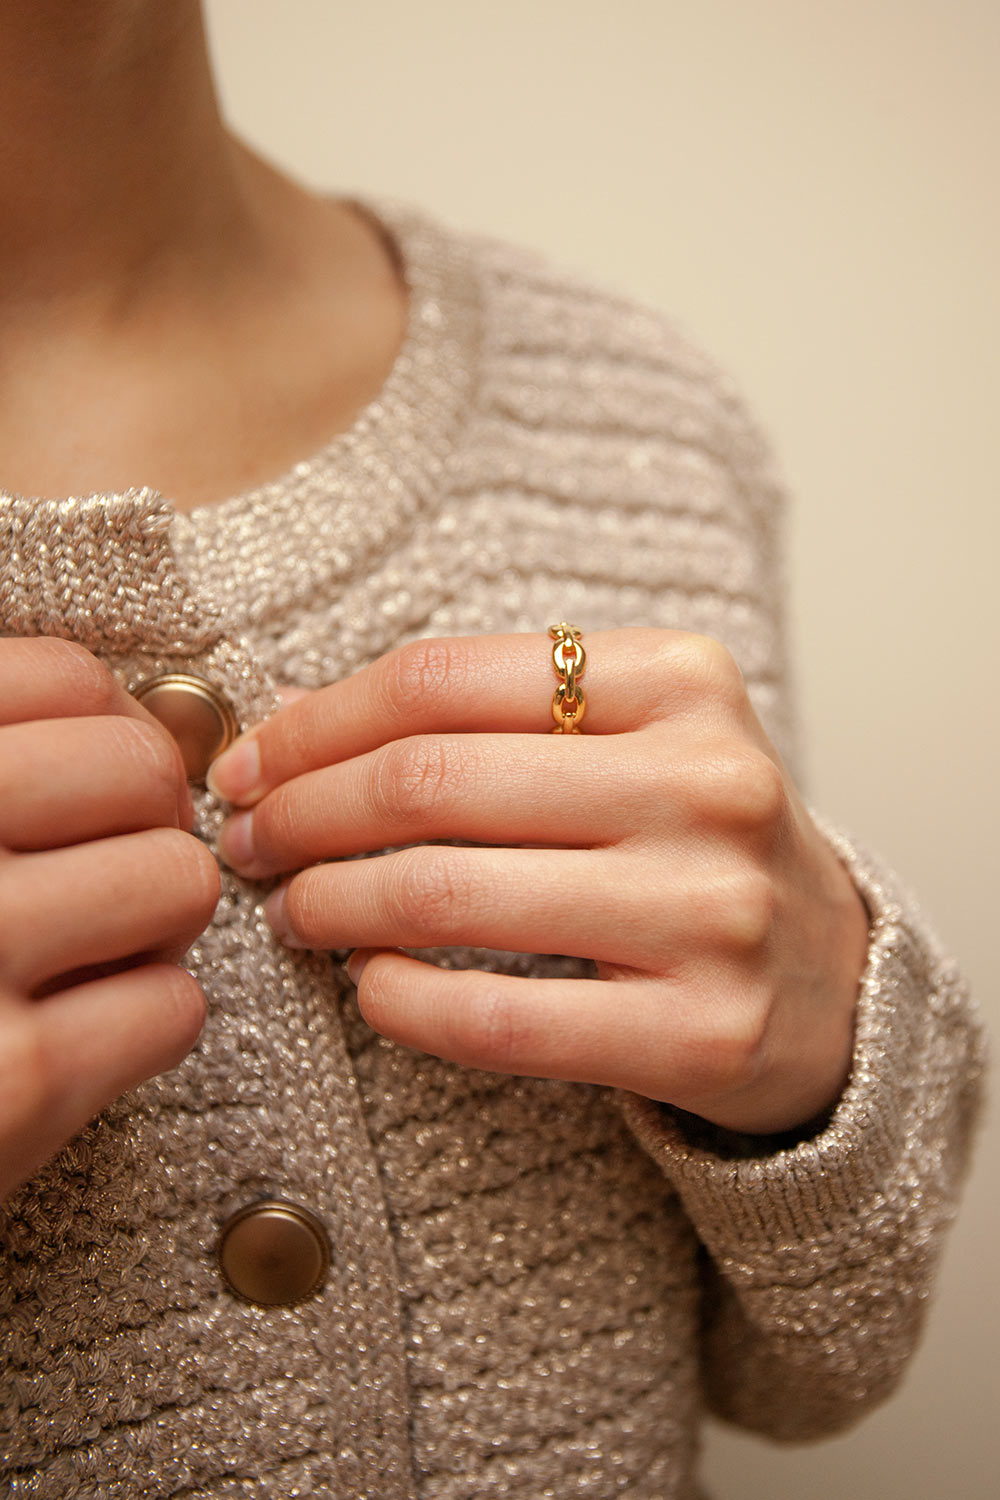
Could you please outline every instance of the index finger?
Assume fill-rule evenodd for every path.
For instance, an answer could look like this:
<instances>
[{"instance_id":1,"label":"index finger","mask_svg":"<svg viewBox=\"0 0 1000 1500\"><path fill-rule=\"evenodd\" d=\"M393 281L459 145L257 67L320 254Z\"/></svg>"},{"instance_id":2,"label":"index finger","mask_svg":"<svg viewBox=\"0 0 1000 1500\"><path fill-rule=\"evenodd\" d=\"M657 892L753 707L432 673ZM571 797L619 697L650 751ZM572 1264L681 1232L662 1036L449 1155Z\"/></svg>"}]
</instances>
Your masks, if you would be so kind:
<instances>
[{"instance_id":1,"label":"index finger","mask_svg":"<svg viewBox=\"0 0 1000 1500\"><path fill-rule=\"evenodd\" d=\"M117 717L137 719L156 728L172 748L178 771L178 808L182 826L189 827L194 816L186 775L176 742L145 707L133 698L93 654L74 642L52 637L4 637L0 639L0 727L42 720Z\"/></svg>"},{"instance_id":2,"label":"index finger","mask_svg":"<svg viewBox=\"0 0 1000 1500\"><path fill-rule=\"evenodd\" d=\"M407 644L353 675L284 708L249 731L213 763L208 782L221 798L242 805L253 805L275 787L299 775L368 752L393 740L423 733L544 732L553 728L552 698L559 681L552 664L552 641L546 634L522 634L424 639ZM593 633L583 638L588 654L583 685L588 701L586 727L589 732L614 733L639 727L646 717L641 682L649 667L649 651L668 633L635 629Z\"/></svg>"}]
</instances>

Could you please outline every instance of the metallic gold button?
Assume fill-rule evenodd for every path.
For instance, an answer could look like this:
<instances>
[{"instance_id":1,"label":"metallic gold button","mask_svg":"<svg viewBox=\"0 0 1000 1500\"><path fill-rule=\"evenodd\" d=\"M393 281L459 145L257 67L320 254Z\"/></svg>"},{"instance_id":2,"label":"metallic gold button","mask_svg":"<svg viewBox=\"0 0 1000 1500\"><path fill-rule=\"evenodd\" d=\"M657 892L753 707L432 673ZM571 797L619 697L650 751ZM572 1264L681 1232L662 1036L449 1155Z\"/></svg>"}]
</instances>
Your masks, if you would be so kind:
<instances>
[{"instance_id":1,"label":"metallic gold button","mask_svg":"<svg viewBox=\"0 0 1000 1500\"><path fill-rule=\"evenodd\" d=\"M134 696L168 731L178 744L189 780L203 781L211 762L236 738L238 726L230 706L211 684L197 676L171 672L152 679L137 689Z\"/></svg>"},{"instance_id":2,"label":"metallic gold button","mask_svg":"<svg viewBox=\"0 0 1000 1500\"><path fill-rule=\"evenodd\" d=\"M287 1305L301 1301L319 1290L325 1280L330 1264L330 1244L322 1224L312 1213L298 1205L278 1200L263 1200L245 1207L229 1218L221 1230L217 1252L220 1269L231 1289L241 1298L261 1305Z\"/></svg>"}]
</instances>

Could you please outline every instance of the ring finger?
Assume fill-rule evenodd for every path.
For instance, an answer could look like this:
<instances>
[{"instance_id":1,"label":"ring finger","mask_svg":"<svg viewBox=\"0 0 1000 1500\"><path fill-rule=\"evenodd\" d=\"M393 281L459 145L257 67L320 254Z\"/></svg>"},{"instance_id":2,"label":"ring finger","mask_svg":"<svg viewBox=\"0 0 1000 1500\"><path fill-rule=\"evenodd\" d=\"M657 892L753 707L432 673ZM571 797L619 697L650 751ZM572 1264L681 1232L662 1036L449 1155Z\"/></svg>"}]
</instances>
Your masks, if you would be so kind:
<instances>
[{"instance_id":1,"label":"ring finger","mask_svg":"<svg viewBox=\"0 0 1000 1500\"><path fill-rule=\"evenodd\" d=\"M156 829L54 851L6 856L0 862L0 898L6 930L17 935L17 943L2 943L0 958L4 979L20 992L31 994L56 976L141 955L163 955L178 959L208 923L218 895L218 869L208 851L191 836L172 829Z\"/></svg>"}]
</instances>

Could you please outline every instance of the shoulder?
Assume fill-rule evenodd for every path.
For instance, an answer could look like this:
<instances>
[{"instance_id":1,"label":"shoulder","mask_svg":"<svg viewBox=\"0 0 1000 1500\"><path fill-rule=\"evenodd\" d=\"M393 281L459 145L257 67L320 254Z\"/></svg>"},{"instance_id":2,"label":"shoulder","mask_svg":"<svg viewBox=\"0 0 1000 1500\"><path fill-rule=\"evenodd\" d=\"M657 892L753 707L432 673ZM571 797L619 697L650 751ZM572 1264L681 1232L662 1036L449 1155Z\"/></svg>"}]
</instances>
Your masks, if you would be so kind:
<instances>
[{"instance_id":1,"label":"shoulder","mask_svg":"<svg viewBox=\"0 0 1000 1500\"><path fill-rule=\"evenodd\" d=\"M540 250L487 234L452 227L421 210L395 204L389 211L389 226L398 234L405 269L417 282L426 277L429 260L454 291L463 287L466 302L473 301L480 329L479 384L481 401L525 427L588 433L595 440L626 441L699 455L709 466L729 471L772 508L778 493L768 444L733 378L672 316L625 291Z\"/></svg>"},{"instance_id":2,"label":"shoulder","mask_svg":"<svg viewBox=\"0 0 1000 1500\"><path fill-rule=\"evenodd\" d=\"M734 382L668 313L576 266L569 265L543 251L482 234L465 232L458 236L476 263L498 347L541 359L557 360L593 379L601 366L606 376L650 380L724 403L738 399Z\"/></svg>"}]
</instances>

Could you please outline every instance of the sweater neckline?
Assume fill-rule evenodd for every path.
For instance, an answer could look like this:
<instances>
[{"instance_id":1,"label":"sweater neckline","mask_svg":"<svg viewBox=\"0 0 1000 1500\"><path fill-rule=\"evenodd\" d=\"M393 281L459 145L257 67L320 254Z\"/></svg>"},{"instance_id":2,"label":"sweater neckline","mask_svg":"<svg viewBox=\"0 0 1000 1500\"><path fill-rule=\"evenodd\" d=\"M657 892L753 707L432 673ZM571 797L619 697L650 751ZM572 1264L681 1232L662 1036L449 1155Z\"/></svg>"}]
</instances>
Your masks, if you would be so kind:
<instances>
[{"instance_id":1,"label":"sweater neckline","mask_svg":"<svg viewBox=\"0 0 1000 1500\"><path fill-rule=\"evenodd\" d=\"M177 560L195 592L222 608L232 622L244 628L275 623L321 588L353 575L439 493L456 452L476 373L481 327L481 295L474 260L462 237L449 232L412 206L388 200L351 199L391 240L410 294L408 324L400 350L380 391L347 429L335 434L321 449L271 480L217 502L178 513L167 498L155 497L169 512L171 537Z\"/></svg>"}]
</instances>

